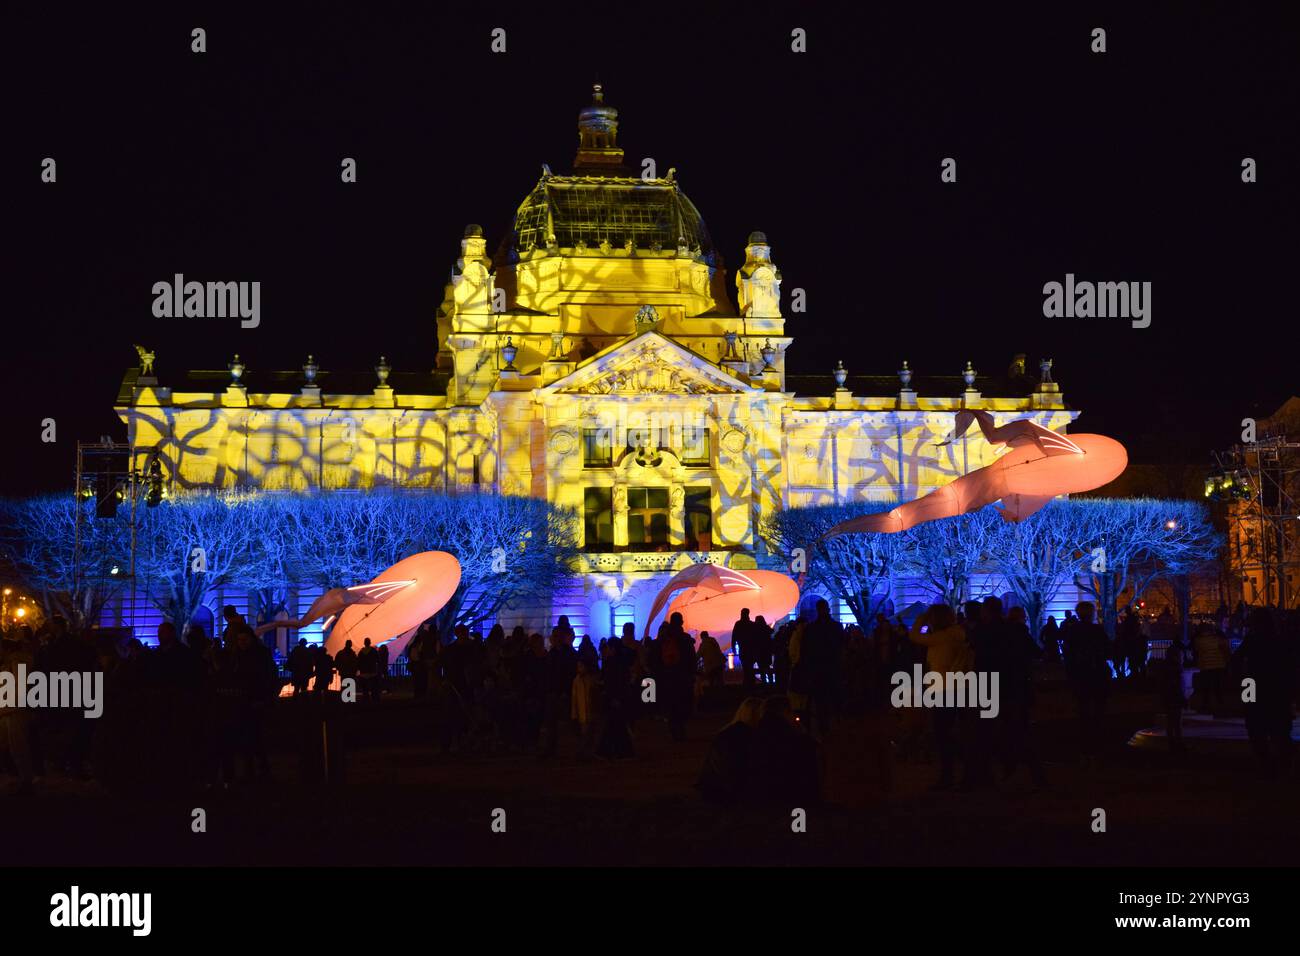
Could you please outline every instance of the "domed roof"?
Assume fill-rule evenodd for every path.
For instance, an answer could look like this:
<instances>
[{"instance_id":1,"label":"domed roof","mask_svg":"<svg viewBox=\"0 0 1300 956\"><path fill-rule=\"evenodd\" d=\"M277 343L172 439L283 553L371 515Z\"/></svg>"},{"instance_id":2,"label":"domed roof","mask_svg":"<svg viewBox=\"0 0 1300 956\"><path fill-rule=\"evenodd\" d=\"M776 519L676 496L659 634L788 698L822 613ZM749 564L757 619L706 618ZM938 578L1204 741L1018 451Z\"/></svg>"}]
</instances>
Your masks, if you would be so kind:
<instances>
[{"instance_id":1,"label":"domed roof","mask_svg":"<svg viewBox=\"0 0 1300 956\"><path fill-rule=\"evenodd\" d=\"M672 180L644 181L638 178L561 176L544 176L518 209L513 226L512 249L518 256L553 245L563 250L572 250L582 245L593 250L604 242L621 249L630 240L637 250L673 252L682 247L712 263L714 251L709 233L697 208Z\"/></svg>"},{"instance_id":2,"label":"domed roof","mask_svg":"<svg viewBox=\"0 0 1300 956\"><path fill-rule=\"evenodd\" d=\"M713 265L715 260L713 244L698 210L679 188L671 169L665 178L645 180L623 165L623 151L618 145L618 110L606 104L599 83L593 89L593 102L578 114L579 147L572 175L553 175L545 165L542 178L517 211L509 245L510 262L534 252L599 248L606 241L612 248L624 249L629 241L637 251L695 255Z\"/></svg>"}]
</instances>

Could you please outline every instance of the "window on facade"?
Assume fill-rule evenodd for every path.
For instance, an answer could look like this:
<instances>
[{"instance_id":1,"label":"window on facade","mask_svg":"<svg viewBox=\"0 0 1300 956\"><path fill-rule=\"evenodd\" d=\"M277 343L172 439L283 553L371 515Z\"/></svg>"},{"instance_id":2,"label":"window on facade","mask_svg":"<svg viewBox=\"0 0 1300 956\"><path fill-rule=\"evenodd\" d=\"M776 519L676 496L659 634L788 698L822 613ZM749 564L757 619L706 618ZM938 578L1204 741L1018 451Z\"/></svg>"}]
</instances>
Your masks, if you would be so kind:
<instances>
[{"instance_id":1,"label":"window on facade","mask_svg":"<svg viewBox=\"0 0 1300 956\"><path fill-rule=\"evenodd\" d=\"M608 467L612 465L612 443L609 429L593 428L584 428L582 431L584 467L590 468L599 467Z\"/></svg>"},{"instance_id":2,"label":"window on facade","mask_svg":"<svg viewBox=\"0 0 1300 956\"><path fill-rule=\"evenodd\" d=\"M712 546L712 530L711 489L707 486L689 487L685 489L685 545L687 550L710 551Z\"/></svg>"},{"instance_id":3,"label":"window on facade","mask_svg":"<svg viewBox=\"0 0 1300 956\"><path fill-rule=\"evenodd\" d=\"M684 465L699 467L705 467L709 465L710 452L709 433L706 427L684 427L680 430L681 438L680 459Z\"/></svg>"},{"instance_id":4,"label":"window on facade","mask_svg":"<svg viewBox=\"0 0 1300 956\"><path fill-rule=\"evenodd\" d=\"M584 539L586 551L609 550L614 544L612 507L612 493L610 488L586 488L584 492Z\"/></svg>"},{"instance_id":5,"label":"window on facade","mask_svg":"<svg viewBox=\"0 0 1300 956\"><path fill-rule=\"evenodd\" d=\"M628 488L628 547L639 550L666 550L668 545L669 519L669 493L667 488Z\"/></svg>"}]
</instances>

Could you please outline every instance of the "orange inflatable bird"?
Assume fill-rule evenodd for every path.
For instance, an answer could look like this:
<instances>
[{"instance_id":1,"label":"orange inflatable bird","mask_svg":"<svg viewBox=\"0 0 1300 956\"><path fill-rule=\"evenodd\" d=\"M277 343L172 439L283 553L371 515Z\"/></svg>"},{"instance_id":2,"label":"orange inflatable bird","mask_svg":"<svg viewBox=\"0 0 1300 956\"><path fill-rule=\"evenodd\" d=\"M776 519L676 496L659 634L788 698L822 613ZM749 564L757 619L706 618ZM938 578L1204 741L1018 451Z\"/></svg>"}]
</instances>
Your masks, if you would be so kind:
<instances>
[{"instance_id":1,"label":"orange inflatable bird","mask_svg":"<svg viewBox=\"0 0 1300 956\"><path fill-rule=\"evenodd\" d=\"M831 528L822 539L853 532L897 533L931 520L964 514L1001 500L1001 517L1018 523L1042 508L1055 496L1094 489L1107 483L1123 472L1127 464L1127 452L1119 442L1105 436L1092 434L1062 435L1024 418L998 427L987 411L963 409L957 413L954 438L963 436L972 421L976 421L989 443L1008 447L1009 451L991 464L956 479L929 494L885 512L847 520Z\"/></svg>"}]
</instances>

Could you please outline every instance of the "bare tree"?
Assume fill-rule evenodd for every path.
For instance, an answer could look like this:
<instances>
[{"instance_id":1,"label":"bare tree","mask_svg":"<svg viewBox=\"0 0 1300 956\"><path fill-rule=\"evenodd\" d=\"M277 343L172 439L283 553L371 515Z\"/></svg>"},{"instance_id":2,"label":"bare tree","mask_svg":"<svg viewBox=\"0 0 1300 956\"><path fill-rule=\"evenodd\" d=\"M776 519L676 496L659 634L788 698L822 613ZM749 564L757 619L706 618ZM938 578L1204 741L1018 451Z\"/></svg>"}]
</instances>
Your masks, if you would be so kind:
<instances>
[{"instance_id":1,"label":"bare tree","mask_svg":"<svg viewBox=\"0 0 1300 956\"><path fill-rule=\"evenodd\" d=\"M103 607L121 590L125 583L130 551L130 526L124 508L111 518L96 518L94 500L78 502L72 493L0 501L0 551L23 583L39 594L47 615L61 614L75 630L98 623ZM78 509L82 511L80 561L76 546Z\"/></svg>"},{"instance_id":2,"label":"bare tree","mask_svg":"<svg viewBox=\"0 0 1300 956\"><path fill-rule=\"evenodd\" d=\"M997 571L1024 607L1032 635L1036 637L1040 630L1045 610L1064 584L1074 578L1080 559L1069 501L1058 501L1051 503L1025 520L1017 523L1002 522L994 533L990 549L990 567Z\"/></svg>"},{"instance_id":3,"label":"bare tree","mask_svg":"<svg viewBox=\"0 0 1300 956\"><path fill-rule=\"evenodd\" d=\"M910 573L914 573L938 601L958 611L969 598L973 575L989 566L992 547L1004 525L995 508L988 507L967 514L922 523L904 532L903 564Z\"/></svg>"},{"instance_id":4,"label":"bare tree","mask_svg":"<svg viewBox=\"0 0 1300 956\"><path fill-rule=\"evenodd\" d=\"M822 537L831 527L845 520L888 509L893 505L876 502L864 502L853 504L833 504L782 509L764 517L758 531L770 550L790 563L795 573L806 573L806 583L846 602L861 626L865 628L892 594L892 577L908 543L901 535L871 533L842 534L823 542Z\"/></svg>"},{"instance_id":5,"label":"bare tree","mask_svg":"<svg viewBox=\"0 0 1300 956\"><path fill-rule=\"evenodd\" d=\"M1063 502L1063 510L1069 513L1074 542L1080 557L1075 579L1078 587L1096 600L1106 632L1113 638L1118 619L1118 597L1130 588L1132 600L1138 600L1157 577L1169 574L1178 575L1195 570L1213 557L1219 541L1205 508L1199 502L1145 498L1131 499L1080 499Z\"/></svg>"},{"instance_id":6,"label":"bare tree","mask_svg":"<svg viewBox=\"0 0 1300 956\"><path fill-rule=\"evenodd\" d=\"M155 508L138 510L136 560L137 577L163 616L183 632L211 591L235 582L261 555L265 511L261 498L249 494L200 492L177 495Z\"/></svg>"}]
</instances>

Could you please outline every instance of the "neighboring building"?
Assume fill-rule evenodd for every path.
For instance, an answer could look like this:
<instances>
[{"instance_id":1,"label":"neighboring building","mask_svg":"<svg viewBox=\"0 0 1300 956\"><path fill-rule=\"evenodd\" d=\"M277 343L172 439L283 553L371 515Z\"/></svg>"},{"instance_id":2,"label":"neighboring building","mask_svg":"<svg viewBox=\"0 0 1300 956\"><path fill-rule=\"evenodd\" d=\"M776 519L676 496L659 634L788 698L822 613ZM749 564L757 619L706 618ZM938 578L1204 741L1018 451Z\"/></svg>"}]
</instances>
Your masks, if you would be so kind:
<instances>
[{"instance_id":1,"label":"neighboring building","mask_svg":"<svg viewBox=\"0 0 1300 956\"><path fill-rule=\"evenodd\" d=\"M866 378L838 369L807 378L786 373L791 340L781 306L781 277L764 234L751 233L730 300L725 269L702 218L670 170L664 178L644 180L624 165L616 114L596 87L594 102L578 115L579 147L571 175L544 174L518 208L512 231L492 259L479 226L466 228L426 357L411 356L399 370L381 359L373 377L319 370L310 361L302 372L246 372L237 357L227 371L193 372L165 383L128 371L116 404L141 467L156 450L172 483L182 488L487 490L542 497L574 509L582 518L585 559L573 593L557 595L551 608L519 609L519 620L540 628L567 612L581 633L608 637L629 619L642 625L654 594L673 570L703 560L749 569L767 560L755 530L762 515L783 506L844 500L914 498L992 460L992 449L977 431L942 447L959 407L988 408L1000 422L1030 415L1046 427L1064 431L1078 413L1068 409L1045 361L1031 378L1020 355L1003 375L912 376L911 370Z\"/></svg>"},{"instance_id":2,"label":"neighboring building","mask_svg":"<svg viewBox=\"0 0 1300 956\"><path fill-rule=\"evenodd\" d=\"M1206 481L1205 496L1223 502L1227 531L1226 551L1230 598L1249 605L1300 608L1300 397L1291 397L1269 417L1260 419L1254 424L1255 434L1219 457L1221 468Z\"/></svg>"}]
</instances>

